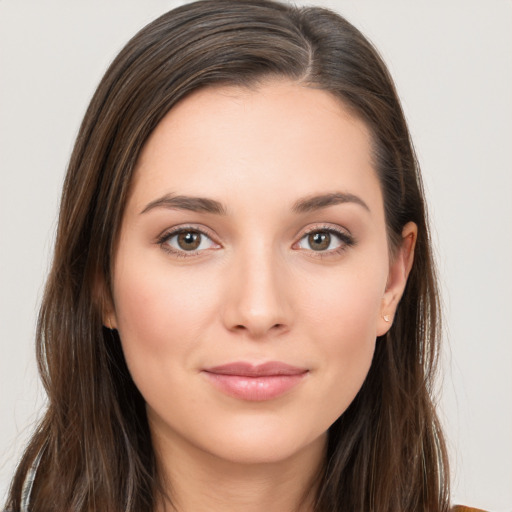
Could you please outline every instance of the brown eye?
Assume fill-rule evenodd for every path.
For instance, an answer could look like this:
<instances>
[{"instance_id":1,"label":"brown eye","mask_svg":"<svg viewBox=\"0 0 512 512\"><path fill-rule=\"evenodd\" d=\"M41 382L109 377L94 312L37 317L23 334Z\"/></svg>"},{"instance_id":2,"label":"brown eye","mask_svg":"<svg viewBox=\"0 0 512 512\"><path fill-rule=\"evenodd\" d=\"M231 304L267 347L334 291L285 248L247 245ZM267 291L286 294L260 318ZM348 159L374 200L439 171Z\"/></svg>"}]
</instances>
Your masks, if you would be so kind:
<instances>
[{"instance_id":1,"label":"brown eye","mask_svg":"<svg viewBox=\"0 0 512 512\"><path fill-rule=\"evenodd\" d=\"M331 234L326 231L319 231L308 234L308 243L310 248L315 251L323 251L329 248L331 241Z\"/></svg>"},{"instance_id":2,"label":"brown eye","mask_svg":"<svg viewBox=\"0 0 512 512\"><path fill-rule=\"evenodd\" d=\"M202 235L200 233L192 231L185 231L177 234L177 243L180 249L186 251L190 251L195 250L199 247L201 243L201 239Z\"/></svg>"},{"instance_id":3,"label":"brown eye","mask_svg":"<svg viewBox=\"0 0 512 512\"><path fill-rule=\"evenodd\" d=\"M181 229L173 232L173 233L164 235L159 241L159 244L166 250L175 254L184 256L187 255L192 256L204 250L208 249L219 248L219 246L206 234L201 231L193 229Z\"/></svg>"},{"instance_id":4,"label":"brown eye","mask_svg":"<svg viewBox=\"0 0 512 512\"><path fill-rule=\"evenodd\" d=\"M317 252L323 252L331 254L341 251L355 244L353 237L349 234L333 228L324 228L310 231L309 233L304 234L297 244L296 247L300 249Z\"/></svg>"}]
</instances>

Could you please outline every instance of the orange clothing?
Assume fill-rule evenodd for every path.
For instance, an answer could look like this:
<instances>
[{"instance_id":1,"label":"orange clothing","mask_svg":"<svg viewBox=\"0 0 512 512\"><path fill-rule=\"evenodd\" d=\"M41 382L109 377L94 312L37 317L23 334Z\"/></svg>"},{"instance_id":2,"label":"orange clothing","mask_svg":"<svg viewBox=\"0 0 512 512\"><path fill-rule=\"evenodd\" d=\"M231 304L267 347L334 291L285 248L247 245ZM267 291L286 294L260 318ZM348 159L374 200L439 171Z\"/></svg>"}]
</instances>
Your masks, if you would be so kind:
<instances>
[{"instance_id":1,"label":"orange clothing","mask_svg":"<svg viewBox=\"0 0 512 512\"><path fill-rule=\"evenodd\" d=\"M453 507L450 512L486 512L482 510L474 508L467 507L465 506L457 505Z\"/></svg>"}]
</instances>

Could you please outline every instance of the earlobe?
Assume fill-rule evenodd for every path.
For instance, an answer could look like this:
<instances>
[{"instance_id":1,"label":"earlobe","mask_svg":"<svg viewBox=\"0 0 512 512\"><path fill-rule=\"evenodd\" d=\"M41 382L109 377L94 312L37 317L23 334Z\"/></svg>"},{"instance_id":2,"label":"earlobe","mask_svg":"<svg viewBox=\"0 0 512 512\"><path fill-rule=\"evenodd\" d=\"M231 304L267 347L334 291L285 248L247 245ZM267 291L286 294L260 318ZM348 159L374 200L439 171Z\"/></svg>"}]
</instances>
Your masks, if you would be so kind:
<instances>
[{"instance_id":1,"label":"earlobe","mask_svg":"<svg viewBox=\"0 0 512 512\"><path fill-rule=\"evenodd\" d=\"M102 321L104 326L111 330L117 329L117 322L112 300L109 293L109 296L103 298L102 305Z\"/></svg>"},{"instance_id":2,"label":"earlobe","mask_svg":"<svg viewBox=\"0 0 512 512\"><path fill-rule=\"evenodd\" d=\"M115 315L113 315L108 314L103 316L103 325L110 330L115 330L117 329L117 325Z\"/></svg>"},{"instance_id":3,"label":"earlobe","mask_svg":"<svg viewBox=\"0 0 512 512\"><path fill-rule=\"evenodd\" d=\"M396 309L405 289L406 283L414 261L414 253L417 237L417 224L410 222L403 227L401 245L397 249L393 259L390 264L387 284L381 304L381 317L378 323L377 335L380 336L385 334L391 326Z\"/></svg>"},{"instance_id":4,"label":"earlobe","mask_svg":"<svg viewBox=\"0 0 512 512\"><path fill-rule=\"evenodd\" d=\"M95 280L93 294L99 310L101 313L102 322L103 326L111 330L117 329L117 322L111 293L108 291L103 277L98 276Z\"/></svg>"}]
</instances>

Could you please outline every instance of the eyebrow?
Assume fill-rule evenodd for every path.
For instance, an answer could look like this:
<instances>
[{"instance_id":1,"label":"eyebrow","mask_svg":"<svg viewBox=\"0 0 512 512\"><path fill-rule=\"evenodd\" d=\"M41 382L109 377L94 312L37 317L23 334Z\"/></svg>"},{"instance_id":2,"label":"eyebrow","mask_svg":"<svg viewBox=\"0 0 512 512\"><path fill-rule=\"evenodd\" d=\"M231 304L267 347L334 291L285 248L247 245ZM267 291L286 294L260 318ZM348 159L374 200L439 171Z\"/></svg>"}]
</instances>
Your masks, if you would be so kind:
<instances>
[{"instance_id":1,"label":"eyebrow","mask_svg":"<svg viewBox=\"0 0 512 512\"><path fill-rule=\"evenodd\" d=\"M141 212L143 214L156 208L180 209L197 212L210 213L223 216L227 215L227 210L225 206L218 201L209 198L167 194L147 204ZM359 205L368 211L370 210L366 203L359 197L353 194L337 192L311 196L297 200L292 207L292 211L297 214L307 213L340 204L351 203Z\"/></svg>"},{"instance_id":2,"label":"eyebrow","mask_svg":"<svg viewBox=\"0 0 512 512\"><path fill-rule=\"evenodd\" d=\"M361 206L370 213L370 209L366 203L359 197L353 194L337 192L335 193L330 193L312 196L300 199L293 204L292 211L295 213L305 213L321 209L340 204L349 203L353 203Z\"/></svg>"},{"instance_id":3,"label":"eyebrow","mask_svg":"<svg viewBox=\"0 0 512 512\"><path fill-rule=\"evenodd\" d=\"M177 195L168 194L151 202L141 211L141 215L156 208L163 208L187 210L197 212L210 213L220 215L227 215L227 210L220 202L208 198Z\"/></svg>"}]
</instances>

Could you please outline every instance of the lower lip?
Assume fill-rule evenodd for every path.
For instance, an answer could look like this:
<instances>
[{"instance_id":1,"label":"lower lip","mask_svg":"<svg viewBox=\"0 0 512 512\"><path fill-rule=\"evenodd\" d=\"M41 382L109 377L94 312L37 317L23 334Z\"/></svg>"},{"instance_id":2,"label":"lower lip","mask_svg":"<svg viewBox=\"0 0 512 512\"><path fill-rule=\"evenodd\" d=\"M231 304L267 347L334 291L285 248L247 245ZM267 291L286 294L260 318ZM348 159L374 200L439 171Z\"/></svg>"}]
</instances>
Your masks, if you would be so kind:
<instances>
[{"instance_id":1,"label":"lower lip","mask_svg":"<svg viewBox=\"0 0 512 512\"><path fill-rule=\"evenodd\" d=\"M253 377L240 375L230 375L207 372L204 372L214 386L224 393L235 398L250 401L264 401L273 399L283 395L298 385L305 376L307 372L299 374L289 375L274 375Z\"/></svg>"}]
</instances>

